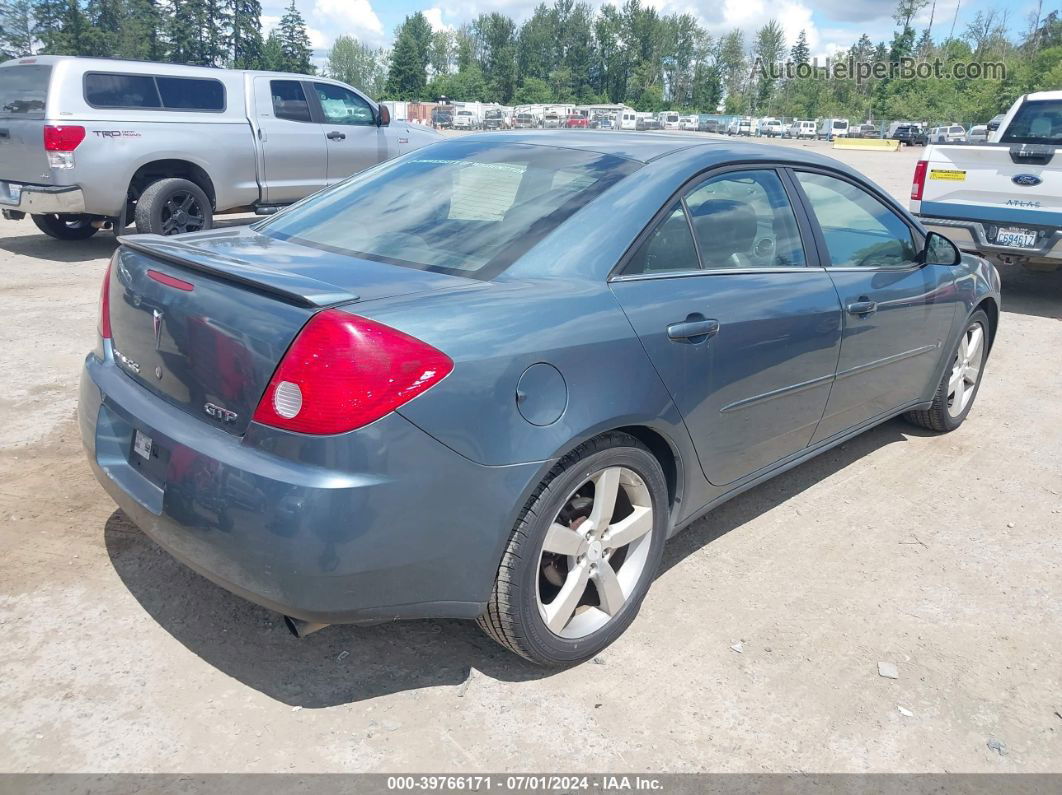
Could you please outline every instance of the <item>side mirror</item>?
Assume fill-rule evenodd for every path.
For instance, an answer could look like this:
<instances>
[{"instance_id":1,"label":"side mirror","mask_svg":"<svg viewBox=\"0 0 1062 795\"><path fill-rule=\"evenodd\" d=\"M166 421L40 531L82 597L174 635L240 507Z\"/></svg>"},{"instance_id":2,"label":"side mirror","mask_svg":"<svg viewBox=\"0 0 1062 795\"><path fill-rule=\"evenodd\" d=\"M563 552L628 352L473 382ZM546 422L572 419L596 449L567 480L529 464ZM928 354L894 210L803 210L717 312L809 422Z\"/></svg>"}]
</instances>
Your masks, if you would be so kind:
<instances>
[{"instance_id":1,"label":"side mirror","mask_svg":"<svg viewBox=\"0 0 1062 795\"><path fill-rule=\"evenodd\" d=\"M382 104L378 106L377 115L377 126L388 126L390 122L390 115L388 107Z\"/></svg>"},{"instance_id":2,"label":"side mirror","mask_svg":"<svg viewBox=\"0 0 1062 795\"><path fill-rule=\"evenodd\" d=\"M952 241L939 233L930 231L927 235L924 248L922 252L922 264L927 264L951 266L958 265L961 261L961 252Z\"/></svg>"}]
</instances>

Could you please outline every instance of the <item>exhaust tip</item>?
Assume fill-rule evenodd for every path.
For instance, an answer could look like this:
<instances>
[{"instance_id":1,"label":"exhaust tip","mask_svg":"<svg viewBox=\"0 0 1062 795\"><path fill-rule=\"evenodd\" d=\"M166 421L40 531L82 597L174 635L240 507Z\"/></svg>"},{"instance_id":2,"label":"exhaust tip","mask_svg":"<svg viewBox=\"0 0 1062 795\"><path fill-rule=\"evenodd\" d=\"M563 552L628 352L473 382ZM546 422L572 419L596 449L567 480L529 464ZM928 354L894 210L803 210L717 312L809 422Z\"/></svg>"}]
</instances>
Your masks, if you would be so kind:
<instances>
[{"instance_id":1,"label":"exhaust tip","mask_svg":"<svg viewBox=\"0 0 1062 795\"><path fill-rule=\"evenodd\" d=\"M300 619L285 615L283 618L285 625L292 635L301 639L330 625L327 624L305 621Z\"/></svg>"}]
</instances>

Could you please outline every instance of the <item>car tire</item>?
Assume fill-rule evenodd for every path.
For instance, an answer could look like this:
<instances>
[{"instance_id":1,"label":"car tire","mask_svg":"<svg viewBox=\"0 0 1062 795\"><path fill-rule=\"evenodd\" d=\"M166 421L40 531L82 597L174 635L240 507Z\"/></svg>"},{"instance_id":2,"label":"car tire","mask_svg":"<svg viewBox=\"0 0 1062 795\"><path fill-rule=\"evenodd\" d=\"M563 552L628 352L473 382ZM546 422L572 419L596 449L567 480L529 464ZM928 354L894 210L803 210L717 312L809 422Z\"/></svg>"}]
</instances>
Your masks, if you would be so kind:
<instances>
[{"instance_id":1,"label":"car tire","mask_svg":"<svg viewBox=\"0 0 1062 795\"><path fill-rule=\"evenodd\" d=\"M490 638L533 663L548 666L570 665L590 659L617 639L632 622L658 570L669 527L668 487L659 462L645 446L628 434L612 432L583 444L557 462L533 494L517 520L502 559L487 608L477 623ZM596 527L595 512L608 510L610 492L614 497L613 510L603 528ZM607 541L618 540L621 532L630 543L611 549ZM598 502L598 492L607 498Z\"/></svg>"},{"instance_id":2,"label":"car tire","mask_svg":"<svg viewBox=\"0 0 1062 795\"><path fill-rule=\"evenodd\" d=\"M92 216L82 215L32 214L31 218L33 222L42 232L56 239L70 241L87 239L98 233L99 229L91 224Z\"/></svg>"},{"instance_id":3,"label":"car tire","mask_svg":"<svg viewBox=\"0 0 1062 795\"><path fill-rule=\"evenodd\" d=\"M959 427L965 419L972 407L980 385L991 342L991 329L988 318L984 311L978 310L971 315L949 359L950 364L946 369L934 397L932 405L927 409L908 412L903 416L911 423L936 432L949 432ZM972 350L976 344L976 351Z\"/></svg>"},{"instance_id":4,"label":"car tire","mask_svg":"<svg viewBox=\"0 0 1062 795\"><path fill-rule=\"evenodd\" d=\"M135 223L137 232L170 235L212 229L212 205L205 192L197 184L182 178L165 178L152 183L141 194L135 207Z\"/></svg>"}]
</instances>

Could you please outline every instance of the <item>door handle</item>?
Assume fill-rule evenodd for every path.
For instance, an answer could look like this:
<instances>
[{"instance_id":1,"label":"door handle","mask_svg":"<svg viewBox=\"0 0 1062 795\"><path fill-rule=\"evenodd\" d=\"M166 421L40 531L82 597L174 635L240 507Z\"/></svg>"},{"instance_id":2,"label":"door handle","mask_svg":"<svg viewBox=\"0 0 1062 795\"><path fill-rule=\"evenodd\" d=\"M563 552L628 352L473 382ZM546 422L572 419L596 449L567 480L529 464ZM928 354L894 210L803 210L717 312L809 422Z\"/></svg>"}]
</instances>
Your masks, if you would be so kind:
<instances>
[{"instance_id":1,"label":"door handle","mask_svg":"<svg viewBox=\"0 0 1062 795\"><path fill-rule=\"evenodd\" d=\"M688 320L683 322L672 324L667 327L667 335L670 340L680 342L700 343L717 334L720 326L719 321L712 319L701 319L699 320Z\"/></svg>"},{"instance_id":2,"label":"door handle","mask_svg":"<svg viewBox=\"0 0 1062 795\"><path fill-rule=\"evenodd\" d=\"M330 140L344 140L346 136L344 133L337 131L330 131L326 137Z\"/></svg>"},{"instance_id":3,"label":"door handle","mask_svg":"<svg viewBox=\"0 0 1062 795\"><path fill-rule=\"evenodd\" d=\"M869 300L861 300L848 304L846 308L849 314L864 316L872 313L877 310L877 306L876 302Z\"/></svg>"}]
</instances>

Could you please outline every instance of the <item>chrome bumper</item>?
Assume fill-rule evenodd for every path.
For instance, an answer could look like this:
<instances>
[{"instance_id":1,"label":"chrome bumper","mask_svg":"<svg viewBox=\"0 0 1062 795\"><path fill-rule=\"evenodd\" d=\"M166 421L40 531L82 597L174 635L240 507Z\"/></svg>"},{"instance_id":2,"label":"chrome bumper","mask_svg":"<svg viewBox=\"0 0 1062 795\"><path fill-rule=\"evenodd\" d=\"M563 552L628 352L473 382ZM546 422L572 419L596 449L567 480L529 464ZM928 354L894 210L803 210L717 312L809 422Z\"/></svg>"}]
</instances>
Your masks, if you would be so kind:
<instances>
[{"instance_id":1,"label":"chrome bumper","mask_svg":"<svg viewBox=\"0 0 1062 795\"><path fill-rule=\"evenodd\" d=\"M964 219L945 219L916 215L927 230L938 232L946 236L962 250L966 251L1020 259L1053 259L1062 260L1062 230L1056 230L1044 236L1039 246L1028 248L1020 248L996 245L990 242L983 223ZM996 226L1004 226L1007 224L992 224Z\"/></svg>"},{"instance_id":2,"label":"chrome bumper","mask_svg":"<svg viewBox=\"0 0 1062 795\"><path fill-rule=\"evenodd\" d=\"M13 182L0 181L0 208L31 214L85 214L85 201L82 189L77 186L51 186L31 185Z\"/></svg>"}]
</instances>

